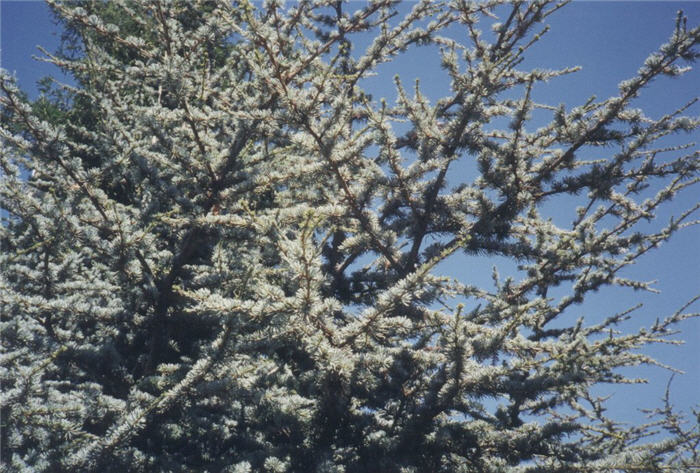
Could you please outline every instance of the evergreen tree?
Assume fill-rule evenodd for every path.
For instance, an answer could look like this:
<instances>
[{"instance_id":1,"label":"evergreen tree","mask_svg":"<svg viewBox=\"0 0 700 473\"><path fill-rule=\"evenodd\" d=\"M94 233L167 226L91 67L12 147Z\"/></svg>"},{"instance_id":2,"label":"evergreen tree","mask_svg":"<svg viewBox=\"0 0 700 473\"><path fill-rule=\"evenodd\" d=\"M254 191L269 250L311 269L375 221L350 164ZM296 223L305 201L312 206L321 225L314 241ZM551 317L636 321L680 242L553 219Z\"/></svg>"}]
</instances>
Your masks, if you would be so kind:
<instances>
[{"instance_id":1,"label":"evergreen tree","mask_svg":"<svg viewBox=\"0 0 700 473\"><path fill-rule=\"evenodd\" d=\"M67 50L49 60L74 76L77 86L52 85L53 94L30 103L5 72L0 79L2 128L0 254L2 471L41 472L479 472L680 471L700 462L698 426L686 425L666 402L649 424L631 427L618 424L591 390L602 383L628 383L618 368L655 362L637 349L668 337L689 306L635 333L616 331L628 313L568 325L561 315L604 286L619 285L645 291L649 284L624 278L621 271L689 223L696 205L656 231L640 224L653 219L660 206L699 180L698 153L687 146L659 150L654 143L666 135L696 130L699 122L680 109L654 120L630 105L644 87L660 75L679 75L698 55L699 28L690 29L680 14L671 37L611 99L589 101L575 108L551 107L551 123L534 131L528 130L535 86L573 70L518 69L546 18L562 5L550 2L421 1L397 22L395 0L345 4L328 0L303 0L283 7L282 2L121 0L109 2L51 2L67 29ZM377 67L421 45L439 45L444 72L451 78L451 94L431 104L417 85L412 95L397 77L395 105L374 99L361 84ZM493 274L494 287L482 287L441 275L441 262L478 255L509 257L521 270L511 278ZM542 209L546 201L577 194L581 202L570 226L556 226ZM450 189L446 177L457 161L477 162L479 174ZM372 34L374 39L365 50L353 51L354 37ZM492 26L496 40L484 41L479 25ZM655 429L666 430L661 441L644 440ZM461 28L464 42L447 35L446 28ZM510 126L500 130L492 121L510 117ZM590 148L608 157L587 162Z\"/></svg>"}]
</instances>

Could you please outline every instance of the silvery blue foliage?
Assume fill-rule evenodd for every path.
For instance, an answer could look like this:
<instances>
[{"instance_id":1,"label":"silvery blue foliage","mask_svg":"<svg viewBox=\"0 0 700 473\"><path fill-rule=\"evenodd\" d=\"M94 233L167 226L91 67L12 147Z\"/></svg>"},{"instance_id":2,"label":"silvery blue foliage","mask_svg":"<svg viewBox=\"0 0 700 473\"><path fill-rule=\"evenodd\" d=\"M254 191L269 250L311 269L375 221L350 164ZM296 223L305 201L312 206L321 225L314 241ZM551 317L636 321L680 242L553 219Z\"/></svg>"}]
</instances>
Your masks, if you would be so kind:
<instances>
[{"instance_id":1,"label":"silvery blue foliage","mask_svg":"<svg viewBox=\"0 0 700 473\"><path fill-rule=\"evenodd\" d=\"M47 58L74 76L77 86L55 84L53 98L29 102L4 71L1 79L2 155L0 254L2 471L49 472L312 472L469 472L680 471L698 462L698 428L684 424L668 403L652 413L658 419L637 427L618 424L591 390L601 383L629 383L617 368L655 362L637 348L666 339L689 306L636 333L615 331L628 312L590 322L564 323L559 316L601 287L618 285L651 291L648 283L625 279L620 271L691 222L695 206L660 229L645 232L639 223L653 219L661 204L698 181L698 153L687 148L657 149L654 142L667 135L696 129L699 121L676 110L655 121L630 103L656 76L681 74L696 57L700 30L688 28L681 15L671 37L612 98L570 108L551 106L551 123L536 130L526 127L535 104L530 92L541 83L575 70L518 69L547 17L562 6L554 2L419 1L400 19L393 0L362 3L309 0L294 2L117 0L106 3L49 1L67 30L65 52ZM420 45L439 45L443 69L451 79L451 94L431 104L418 83L412 93L397 76L395 105L371 97L361 83L381 65ZM439 265L450 258L478 255L506 257L520 264L520 279L493 275L493 288L444 276ZM557 226L542 209L547 199L576 194L582 203L568 227ZM476 162L479 172L452 189L447 186L448 171L460 161ZM365 50L353 51L354 37L374 35ZM479 25L493 26L495 42L483 40ZM595 148L606 158L587 162L582 151ZM462 43L445 34L447 27L462 29ZM668 433L658 442L644 440L658 428ZM502 116L511 120L502 130L491 123ZM571 288L564 297L552 297L552 288ZM493 11L506 14L494 25Z\"/></svg>"}]
</instances>

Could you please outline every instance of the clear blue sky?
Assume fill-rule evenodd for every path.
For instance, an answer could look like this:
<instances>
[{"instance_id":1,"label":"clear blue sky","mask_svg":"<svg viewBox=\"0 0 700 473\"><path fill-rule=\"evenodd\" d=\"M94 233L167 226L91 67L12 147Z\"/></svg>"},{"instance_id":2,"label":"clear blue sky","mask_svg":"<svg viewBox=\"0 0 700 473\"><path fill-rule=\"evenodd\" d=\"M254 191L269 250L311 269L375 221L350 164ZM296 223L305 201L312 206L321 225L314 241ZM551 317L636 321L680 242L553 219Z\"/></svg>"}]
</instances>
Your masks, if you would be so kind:
<instances>
[{"instance_id":1,"label":"clear blue sky","mask_svg":"<svg viewBox=\"0 0 700 473\"><path fill-rule=\"evenodd\" d=\"M689 19L689 26L700 24L700 2L591 2L574 2L548 19L552 29L530 53L524 67L557 68L578 65L583 67L583 71L537 87L534 92L534 100L555 105L564 102L570 107L580 104L593 94L603 98L616 94L619 81L632 77L647 56L668 38L674 25L676 10L683 9ZM657 279L660 295L635 293L629 290L607 290L596 294L585 304L574 309L568 317L585 316L591 322L643 301L644 307L638 311L629 326L650 325L657 318L671 313L700 291L700 228L695 227L678 235L668 244L643 258L627 276L648 280ZM42 45L51 52L58 47L59 34L43 3L36 1L0 1L0 64L4 68L15 72L21 86L33 98L37 93L35 82L45 75L60 76L60 71L46 64L31 60L31 56L40 54L35 45ZM682 325L685 346L679 347L655 346L646 350L662 361L686 372L685 376L676 376L672 386L672 399L678 407L686 409L700 402L700 320L695 319ZM392 74L400 73L407 88L411 88L415 77L421 77L424 91L432 100L447 92L448 82L439 68L438 58L427 49L414 49L407 58L395 65L379 67L380 76L364 82L376 97L394 98ZM625 387L605 388L601 392L615 392L609 408L622 419L639 422L642 418L635 408L657 405L671 373L660 369L651 368L633 372L651 379L649 385L630 389ZM674 110L700 92L700 72L695 70L682 78L659 80L646 90L637 105L654 118ZM474 273L488 285L491 262L454 262L444 268L449 274L474 282ZM699 200L700 194L697 188L672 201L660 220L665 223L670 215L676 214ZM569 215L552 205L551 212L555 221L570 221ZM684 137L680 140L700 142L700 131ZM457 168L451 179L456 182L466 170ZM700 107L696 106L689 113L699 116ZM699 303L693 309L700 311Z\"/></svg>"}]
</instances>

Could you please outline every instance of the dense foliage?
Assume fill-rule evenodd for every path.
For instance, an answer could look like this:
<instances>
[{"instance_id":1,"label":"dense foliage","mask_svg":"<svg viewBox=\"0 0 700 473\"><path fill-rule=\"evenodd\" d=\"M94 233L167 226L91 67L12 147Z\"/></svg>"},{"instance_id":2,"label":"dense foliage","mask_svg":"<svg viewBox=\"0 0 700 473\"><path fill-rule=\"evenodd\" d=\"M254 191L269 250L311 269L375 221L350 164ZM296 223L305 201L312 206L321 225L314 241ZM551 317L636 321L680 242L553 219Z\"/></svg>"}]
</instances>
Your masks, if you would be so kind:
<instances>
[{"instance_id":1,"label":"dense foliage","mask_svg":"<svg viewBox=\"0 0 700 473\"><path fill-rule=\"evenodd\" d=\"M552 2L426 1L411 4L401 19L392 0L345 4L328 0L303 0L284 6L280 2L119 0L107 2L50 2L66 29L64 50L48 59L72 75L76 85L47 84L43 98L29 102L4 71L0 83L2 154L0 253L2 472L248 472L463 472L678 471L698 462L698 426L683 424L667 403L647 426L620 426L591 391L598 384L629 382L617 368L654 362L637 348L666 338L674 324L687 317L686 308L632 334L615 330L627 313L573 322L561 315L605 285L650 288L619 273L689 223L695 207L651 231L647 225L662 204L698 180L698 153L684 146L661 150L654 145L663 136L695 130L699 122L678 110L654 120L629 104L658 75L679 75L695 57L700 33L680 16L670 38L613 97L570 108L533 103L530 92L541 83L574 70L518 69L548 16L562 6ZM376 68L420 46L434 46L451 81L450 94L431 104L418 84L410 94L396 77L397 103L376 100L362 85ZM441 275L444 261L478 255L505 257L520 265L515 277L493 276L493 286L483 287ZM557 226L542 208L560 196L579 196L570 226ZM478 173L452 188L446 176L458 162L472 162ZM550 123L533 131L529 117L535 107L551 112ZM644 437L657 428L667 433L654 443ZM480 26L493 29L493 42L484 41ZM604 159L585 160L590 148ZM502 129L495 125L503 116L511 121ZM373 38L364 49L355 38Z\"/></svg>"}]
</instances>

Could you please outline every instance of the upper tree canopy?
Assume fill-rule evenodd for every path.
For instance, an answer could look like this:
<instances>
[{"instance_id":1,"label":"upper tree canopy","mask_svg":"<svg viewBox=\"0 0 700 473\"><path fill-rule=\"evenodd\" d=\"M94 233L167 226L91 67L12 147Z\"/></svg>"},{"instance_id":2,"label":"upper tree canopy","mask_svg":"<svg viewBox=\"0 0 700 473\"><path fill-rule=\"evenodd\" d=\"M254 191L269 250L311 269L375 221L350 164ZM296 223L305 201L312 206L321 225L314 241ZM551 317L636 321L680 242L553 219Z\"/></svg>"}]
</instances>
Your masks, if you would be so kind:
<instances>
[{"instance_id":1,"label":"upper tree canopy","mask_svg":"<svg viewBox=\"0 0 700 473\"><path fill-rule=\"evenodd\" d=\"M76 86L53 85L46 97L30 103L6 74L1 76L2 155L0 254L2 471L213 472L466 472L679 471L699 463L697 426L683 424L667 402L649 425L620 426L592 390L602 383L630 383L618 368L655 362L637 348L666 339L689 305L633 333L615 330L629 312L572 321L566 312L606 285L652 289L620 272L692 221L697 205L651 231L648 224L663 204L699 180L698 154L690 146L662 147L658 139L696 129L699 122L680 109L654 120L633 107L633 101L657 76L681 74L696 57L700 32L679 15L670 37L610 99L567 105L534 103L532 93L540 84L575 70L521 70L521 64L558 2L432 1L415 2L402 18L391 0L363 3L304 0L284 6L282 2L121 0L106 2L49 2L66 27L63 52L49 59L75 77ZM374 98L361 85L379 66L422 45L438 46L444 72L451 79L451 93L432 103L419 83L411 89L397 76L395 104ZM493 275L493 286L443 276L442 262L477 255L505 258L519 265L513 276ZM556 224L544 205L565 195L581 201L565 226ZM479 171L448 186L449 171L463 162ZM549 112L549 124L532 127L533 110ZM366 48L353 50L356 37L373 37ZM644 438L659 428L667 433L653 444ZM494 41L486 41L480 28L492 28Z\"/></svg>"}]
</instances>

